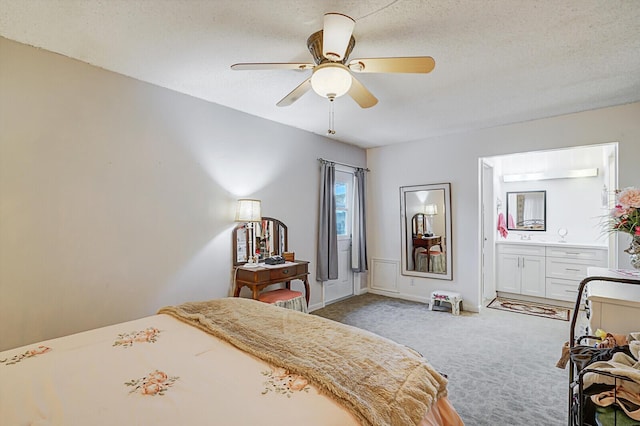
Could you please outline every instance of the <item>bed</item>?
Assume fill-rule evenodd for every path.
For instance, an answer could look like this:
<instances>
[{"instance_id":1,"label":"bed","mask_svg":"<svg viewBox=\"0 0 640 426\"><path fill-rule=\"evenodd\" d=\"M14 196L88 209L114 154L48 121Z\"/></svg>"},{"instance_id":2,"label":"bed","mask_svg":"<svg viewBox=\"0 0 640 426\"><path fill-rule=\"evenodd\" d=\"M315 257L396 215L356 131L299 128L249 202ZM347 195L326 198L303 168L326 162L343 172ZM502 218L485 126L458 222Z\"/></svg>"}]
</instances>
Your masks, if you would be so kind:
<instances>
[{"instance_id":1,"label":"bed","mask_svg":"<svg viewBox=\"0 0 640 426\"><path fill-rule=\"evenodd\" d=\"M244 298L224 298L163 308L156 315L0 352L0 424L41 425L47 424L82 425L146 424L271 425L303 424L308 425L463 425L462 421L447 398L446 379L432 368L424 358L411 349L365 331L322 318Z\"/></svg>"}]
</instances>

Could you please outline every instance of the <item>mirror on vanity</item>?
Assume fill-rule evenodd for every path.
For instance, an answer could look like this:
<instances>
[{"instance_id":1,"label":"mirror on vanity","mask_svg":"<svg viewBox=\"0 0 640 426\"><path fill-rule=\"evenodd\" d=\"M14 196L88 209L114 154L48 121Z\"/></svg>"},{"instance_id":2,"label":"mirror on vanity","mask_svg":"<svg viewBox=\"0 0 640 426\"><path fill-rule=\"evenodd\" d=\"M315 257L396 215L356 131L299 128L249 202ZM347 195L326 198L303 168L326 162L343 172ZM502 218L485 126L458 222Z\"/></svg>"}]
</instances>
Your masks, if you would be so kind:
<instances>
[{"instance_id":1,"label":"mirror on vanity","mask_svg":"<svg viewBox=\"0 0 640 426\"><path fill-rule=\"evenodd\" d=\"M420 236L429 234L428 233L427 220L427 216L422 213L417 213L413 215L412 222L412 235L420 235Z\"/></svg>"},{"instance_id":2,"label":"mirror on vanity","mask_svg":"<svg viewBox=\"0 0 640 426\"><path fill-rule=\"evenodd\" d=\"M450 183L408 186L400 187L401 225L401 239L402 275L452 280L451 209Z\"/></svg>"},{"instance_id":3,"label":"mirror on vanity","mask_svg":"<svg viewBox=\"0 0 640 426\"><path fill-rule=\"evenodd\" d=\"M261 261L267 257L277 255L281 255L288 250L288 243L287 226L282 222L276 219L267 217L262 217L262 221L254 223L240 223L234 228L232 237L233 241L234 266L238 266L247 263L250 250L255 246L259 251L259 260ZM251 234L249 227L253 227L255 236L255 243L252 245L249 239Z\"/></svg>"},{"instance_id":4,"label":"mirror on vanity","mask_svg":"<svg viewBox=\"0 0 640 426\"><path fill-rule=\"evenodd\" d=\"M517 231L546 231L546 191L542 190L538 191L507 192L507 229Z\"/></svg>"}]
</instances>

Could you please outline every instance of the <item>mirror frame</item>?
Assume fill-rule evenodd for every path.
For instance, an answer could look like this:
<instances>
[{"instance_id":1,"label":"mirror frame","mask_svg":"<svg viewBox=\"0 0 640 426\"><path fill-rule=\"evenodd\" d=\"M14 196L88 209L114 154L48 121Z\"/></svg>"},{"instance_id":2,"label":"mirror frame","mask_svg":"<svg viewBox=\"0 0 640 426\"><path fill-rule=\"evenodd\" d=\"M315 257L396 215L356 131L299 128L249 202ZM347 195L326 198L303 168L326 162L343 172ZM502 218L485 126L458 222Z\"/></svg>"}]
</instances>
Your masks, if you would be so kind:
<instances>
[{"instance_id":1,"label":"mirror frame","mask_svg":"<svg viewBox=\"0 0 640 426\"><path fill-rule=\"evenodd\" d=\"M546 206L547 208L546 197L546 190L530 190L526 191L516 191L506 192L506 208L507 228L508 231L546 232L547 228L546 223L547 219ZM518 225L514 218L514 227L510 226L509 216L510 208L510 195L529 194L534 193L542 193L543 209L543 218L542 216L543 223L541 228L532 228L524 226L518 226Z\"/></svg>"},{"instance_id":2,"label":"mirror frame","mask_svg":"<svg viewBox=\"0 0 640 426\"><path fill-rule=\"evenodd\" d=\"M273 227L274 231L273 239L276 241L282 240L283 246L283 252L279 253L274 251L273 255L281 255L288 250L288 228L284 223L277 219L269 217L262 217L262 221L260 223L261 231L262 233L262 223L266 221L270 221L274 223ZM233 230L232 235L233 253L232 251L234 267L246 264L246 261L238 261L238 231L246 229L246 223L239 223ZM259 260L262 260L269 256L269 253L264 253L261 249ZM245 233L245 244L249 246L248 237L248 233ZM284 235L280 236L280 230L282 230Z\"/></svg>"},{"instance_id":3,"label":"mirror frame","mask_svg":"<svg viewBox=\"0 0 640 426\"><path fill-rule=\"evenodd\" d=\"M400 187L401 236L401 262L402 266L401 271L401 275L448 280L453 280L453 261L452 230L451 187L451 183L441 183L439 184L431 184L407 186ZM432 190L440 190L444 191L444 210L442 213L445 219L445 235L443 235L446 246L445 251L447 268L445 273L422 272L409 269L409 261L410 257L408 254L413 252L413 242L409 240L412 236L412 224L414 213L407 213L406 197L408 193L424 191L430 191Z\"/></svg>"}]
</instances>

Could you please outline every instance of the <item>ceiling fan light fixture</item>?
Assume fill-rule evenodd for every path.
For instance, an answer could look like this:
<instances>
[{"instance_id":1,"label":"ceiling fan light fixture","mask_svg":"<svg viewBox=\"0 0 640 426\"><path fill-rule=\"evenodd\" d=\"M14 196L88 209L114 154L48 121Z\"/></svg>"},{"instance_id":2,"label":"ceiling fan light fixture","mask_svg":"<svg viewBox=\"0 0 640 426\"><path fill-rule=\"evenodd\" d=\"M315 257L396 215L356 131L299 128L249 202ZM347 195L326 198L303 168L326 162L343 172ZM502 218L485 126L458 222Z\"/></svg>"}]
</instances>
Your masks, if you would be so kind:
<instances>
[{"instance_id":1,"label":"ceiling fan light fixture","mask_svg":"<svg viewBox=\"0 0 640 426\"><path fill-rule=\"evenodd\" d=\"M354 20L348 16L338 13L328 13L324 15L323 34L323 56L329 60L336 62L343 61L346 49L350 41L355 24Z\"/></svg>"},{"instance_id":2,"label":"ceiling fan light fixture","mask_svg":"<svg viewBox=\"0 0 640 426\"><path fill-rule=\"evenodd\" d=\"M235 70L289 69L302 70L312 70L312 74L276 104L279 107L288 106L297 101L302 96L313 89L317 94L332 101L336 98L347 94L362 108L370 108L377 104L378 100L355 76L359 73L418 73L425 74L431 72L435 66L435 60L429 56L397 57L374 57L348 60L356 42L352 33L355 25L355 20L341 13L326 13L324 17L324 28L315 32L307 38L307 47L313 58L313 63L240 63L230 66Z\"/></svg>"},{"instance_id":3,"label":"ceiling fan light fixture","mask_svg":"<svg viewBox=\"0 0 640 426\"><path fill-rule=\"evenodd\" d=\"M339 97L347 93L351 87L352 81L352 76L345 66L341 64L328 62L320 65L315 68L311 79L311 85L314 91L319 95L328 98L334 98Z\"/></svg>"}]
</instances>

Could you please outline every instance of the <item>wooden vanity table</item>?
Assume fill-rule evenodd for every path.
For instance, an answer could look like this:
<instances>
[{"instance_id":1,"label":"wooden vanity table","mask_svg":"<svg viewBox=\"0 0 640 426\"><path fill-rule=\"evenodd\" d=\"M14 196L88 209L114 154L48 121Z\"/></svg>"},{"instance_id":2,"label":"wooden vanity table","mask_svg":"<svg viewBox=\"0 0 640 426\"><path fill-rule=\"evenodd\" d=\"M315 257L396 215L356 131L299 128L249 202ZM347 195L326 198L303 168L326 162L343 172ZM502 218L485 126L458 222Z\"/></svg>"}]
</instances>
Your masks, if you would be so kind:
<instances>
[{"instance_id":1,"label":"wooden vanity table","mask_svg":"<svg viewBox=\"0 0 640 426\"><path fill-rule=\"evenodd\" d=\"M236 272L236 283L234 296L239 297L241 289L246 286L252 290L252 298L257 300L261 290L270 285L280 283L285 283L287 289L290 289L292 280L302 280L305 288L305 299L308 307L309 299L308 267L309 261L296 260L279 265L263 265L251 268L244 266L239 266Z\"/></svg>"},{"instance_id":2,"label":"wooden vanity table","mask_svg":"<svg viewBox=\"0 0 640 426\"><path fill-rule=\"evenodd\" d=\"M263 262L266 257L276 255L282 255L288 250L288 229L286 225L277 219L267 217L263 217L261 221L250 228L241 223L234 229L232 239L233 247L235 283L234 296L239 297L242 287L248 287L252 292L252 298L258 300L262 290L273 284L284 283L287 289L291 290L291 280L301 280L304 285L304 296L308 307L310 296L310 289L308 279L308 261L298 260L288 261L283 264L271 265L261 263L256 267L247 266L248 256L253 247L258 247L261 255L259 262ZM299 304L304 303L300 299ZM252 243L255 237L255 244Z\"/></svg>"}]
</instances>

